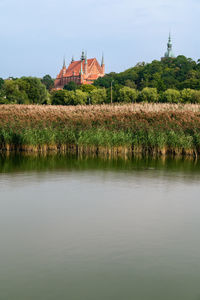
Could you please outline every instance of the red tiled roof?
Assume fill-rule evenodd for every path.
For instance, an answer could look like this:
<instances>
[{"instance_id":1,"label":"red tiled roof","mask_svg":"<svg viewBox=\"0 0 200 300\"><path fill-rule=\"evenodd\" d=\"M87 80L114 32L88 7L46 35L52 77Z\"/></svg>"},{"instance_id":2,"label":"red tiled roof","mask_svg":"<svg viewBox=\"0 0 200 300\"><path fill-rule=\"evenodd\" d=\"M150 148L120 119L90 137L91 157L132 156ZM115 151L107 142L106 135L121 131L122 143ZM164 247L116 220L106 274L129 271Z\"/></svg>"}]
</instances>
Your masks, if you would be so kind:
<instances>
[{"instance_id":1,"label":"red tiled roof","mask_svg":"<svg viewBox=\"0 0 200 300\"><path fill-rule=\"evenodd\" d=\"M81 68L81 62L82 64L82 68L84 73L85 61L85 60L82 61L80 60L78 61L71 62L68 68L65 67L63 68L62 69L57 77L57 78L66 77L78 76L80 74ZM95 64L97 68L99 73L102 73L102 69L96 59L97 58L92 58L87 60L87 73L90 73L90 71L93 65ZM98 77L98 75L97 74L93 74L91 75L92 79L97 79ZM90 76L89 77L90 79Z\"/></svg>"},{"instance_id":2,"label":"red tiled roof","mask_svg":"<svg viewBox=\"0 0 200 300\"><path fill-rule=\"evenodd\" d=\"M64 77L67 77L75 75L79 75L81 70L81 62L82 64L82 68L84 68L85 64L85 60L83 61L79 60L81 61L75 61L70 64L65 74L64 73ZM88 59L87 61L88 67L87 65L88 71L89 73L89 69L96 59L94 58L91 59Z\"/></svg>"}]
</instances>

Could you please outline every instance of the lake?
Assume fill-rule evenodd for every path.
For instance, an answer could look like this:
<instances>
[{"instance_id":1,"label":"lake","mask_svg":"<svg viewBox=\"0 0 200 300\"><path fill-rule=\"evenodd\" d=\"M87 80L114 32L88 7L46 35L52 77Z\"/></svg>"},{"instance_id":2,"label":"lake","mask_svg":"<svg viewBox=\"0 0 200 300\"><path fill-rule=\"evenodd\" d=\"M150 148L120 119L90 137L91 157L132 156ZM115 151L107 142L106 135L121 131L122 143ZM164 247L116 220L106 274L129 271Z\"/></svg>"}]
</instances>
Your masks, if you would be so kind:
<instances>
[{"instance_id":1,"label":"lake","mask_svg":"<svg viewBox=\"0 0 200 300\"><path fill-rule=\"evenodd\" d=\"M200 300L200 292L200 162L187 159L163 159L137 158L130 160L110 160L94 158L80 158L57 155L39 156L0 155L0 300L56 300L60 299L83 300Z\"/></svg>"}]
</instances>

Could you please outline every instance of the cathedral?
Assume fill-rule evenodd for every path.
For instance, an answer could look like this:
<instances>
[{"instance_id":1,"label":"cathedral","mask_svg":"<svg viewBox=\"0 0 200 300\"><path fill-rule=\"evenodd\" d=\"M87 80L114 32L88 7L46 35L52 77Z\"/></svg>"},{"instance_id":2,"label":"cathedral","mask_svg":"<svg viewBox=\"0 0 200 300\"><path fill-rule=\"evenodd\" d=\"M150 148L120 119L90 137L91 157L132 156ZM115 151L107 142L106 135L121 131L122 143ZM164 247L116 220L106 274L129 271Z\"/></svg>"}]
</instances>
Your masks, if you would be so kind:
<instances>
[{"instance_id":1,"label":"cathedral","mask_svg":"<svg viewBox=\"0 0 200 300\"><path fill-rule=\"evenodd\" d=\"M105 75L105 70L104 57L102 56L101 66L98 62L96 58L87 59L87 55L83 52L82 51L81 59L77 61L76 62L72 56L72 58L71 62L68 67L69 68L66 68L65 59L63 65L63 66L55 81L54 88L55 90L63 89L63 87L67 84L72 81L79 85L82 84L92 84L97 78L102 77Z\"/></svg>"}]
</instances>

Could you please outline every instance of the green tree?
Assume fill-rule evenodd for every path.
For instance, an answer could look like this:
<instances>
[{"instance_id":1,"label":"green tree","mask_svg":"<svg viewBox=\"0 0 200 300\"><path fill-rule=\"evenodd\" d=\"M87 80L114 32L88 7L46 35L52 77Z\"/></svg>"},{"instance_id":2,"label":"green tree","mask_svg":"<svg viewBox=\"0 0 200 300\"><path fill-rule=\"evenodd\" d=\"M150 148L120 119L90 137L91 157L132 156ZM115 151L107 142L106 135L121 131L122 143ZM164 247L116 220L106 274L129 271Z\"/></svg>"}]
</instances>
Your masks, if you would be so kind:
<instances>
[{"instance_id":1,"label":"green tree","mask_svg":"<svg viewBox=\"0 0 200 300\"><path fill-rule=\"evenodd\" d=\"M195 96L195 90L189 89L185 89L181 91L181 97L183 102L186 103L193 103Z\"/></svg>"},{"instance_id":2,"label":"green tree","mask_svg":"<svg viewBox=\"0 0 200 300\"><path fill-rule=\"evenodd\" d=\"M88 94L86 92L82 92L82 91L78 89L74 92L73 99L73 104L76 105L83 105L87 103Z\"/></svg>"},{"instance_id":3,"label":"green tree","mask_svg":"<svg viewBox=\"0 0 200 300\"><path fill-rule=\"evenodd\" d=\"M74 90L78 89L78 85L73 81L70 81L69 83L64 86L64 89L70 91L76 91Z\"/></svg>"},{"instance_id":4,"label":"green tree","mask_svg":"<svg viewBox=\"0 0 200 300\"><path fill-rule=\"evenodd\" d=\"M181 91L181 95L183 102L188 103L200 103L200 92L199 90L187 89L183 89L185 90Z\"/></svg>"},{"instance_id":5,"label":"green tree","mask_svg":"<svg viewBox=\"0 0 200 300\"><path fill-rule=\"evenodd\" d=\"M4 81L1 77L0 80L0 104L6 103L5 93L4 92L3 88L4 84Z\"/></svg>"},{"instance_id":6,"label":"green tree","mask_svg":"<svg viewBox=\"0 0 200 300\"><path fill-rule=\"evenodd\" d=\"M56 90L58 91L53 91L51 97L52 105L73 105L74 103L74 91L60 90Z\"/></svg>"},{"instance_id":7,"label":"green tree","mask_svg":"<svg viewBox=\"0 0 200 300\"><path fill-rule=\"evenodd\" d=\"M163 94L162 97L163 102L172 103L177 103L181 102L181 93L177 90L171 89L166 90Z\"/></svg>"},{"instance_id":8,"label":"green tree","mask_svg":"<svg viewBox=\"0 0 200 300\"><path fill-rule=\"evenodd\" d=\"M144 102L157 102L159 98L159 96L157 92L157 89L155 88L149 88L147 87L145 88L140 92L139 97L139 101Z\"/></svg>"},{"instance_id":9,"label":"green tree","mask_svg":"<svg viewBox=\"0 0 200 300\"><path fill-rule=\"evenodd\" d=\"M177 85L180 90L184 90L182 89L186 88L198 90L200 90L200 80L195 78L189 78L191 79L187 79L184 81L177 84L179 85Z\"/></svg>"},{"instance_id":10,"label":"green tree","mask_svg":"<svg viewBox=\"0 0 200 300\"><path fill-rule=\"evenodd\" d=\"M82 84L81 86L80 84L80 89L81 91L89 93L95 89L97 88L93 85L89 84Z\"/></svg>"},{"instance_id":11,"label":"green tree","mask_svg":"<svg viewBox=\"0 0 200 300\"><path fill-rule=\"evenodd\" d=\"M41 82L45 85L47 90L50 91L54 86L54 81L51 77L50 75L46 75L42 78Z\"/></svg>"},{"instance_id":12,"label":"green tree","mask_svg":"<svg viewBox=\"0 0 200 300\"><path fill-rule=\"evenodd\" d=\"M4 81L1 77L0 80L0 88L1 90L4 84Z\"/></svg>"},{"instance_id":13,"label":"green tree","mask_svg":"<svg viewBox=\"0 0 200 300\"><path fill-rule=\"evenodd\" d=\"M122 88L119 91L119 96L118 98L119 102L124 102L128 103L132 102L136 102L138 97L138 92L136 90L126 86Z\"/></svg>"},{"instance_id":14,"label":"green tree","mask_svg":"<svg viewBox=\"0 0 200 300\"><path fill-rule=\"evenodd\" d=\"M200 91L199 90L195 90L193 94L193 96L191 102L192 103L200 103Z\"/></svg>"},{"instance_id":15,"label":"green tree","mask_svg":"<svg viewBox=\"0 0 200 300\"><path fill-rule=\"evenodd\" d=\"M136 89L137 87L134 81L133 81L129 79L127 79L126 81L125 79L125 84L124 82L125 86L129 87L133 89Z\"/></svg>"},{"instance_id":16,"label":"green tree","mask_svg":"<svg viewBox=\"0 0 200 300\"><path fill-rule=\"evenodd\" d=\"M93 84L95 85L93 86L100 87L110 88L111 84L112 81L116 79L114 78L116 78L118 74L117 74L113 72L112 72L108 74L107 73L104 77L100 77L96 80L95 80Z\"/></svg>"},{"instance_id":17,"label":"green tree","mask_svg":"<svg viewBox=\"0 0 200 300\"><path fill-rule=\"evenodd\" d=\"M23 77L19 80L23 82L24 90L28 96L29 102L32 103L42 104L46 104L50 103L50 97L44 84L42 84L41 80L37 78L33 77Z\"/></svg>"},{"instance_id":18,"label":"green tree","mask_svg":"<svg viewBox=\"0 0 200 300\"><path fill-rule=\"evenodd\" d=\"M52 105L65 105L65 91L63 90L56 90L52 92L51 97L51 101Z\"/></svg>"},{"instance_id":19,"label":"green tree","mask_svg":"<svg viewBox=\"0 0 200 300\"><path fill-rule=\"evenodd\" d=\"M5 103L20 104L28 104L29 102L28 96L25 90L25 88L22 81L19 79L15 79L17 80L5 80L3 87L3 91L5 102Z\"/></svg>"},{"instance_id":20,"label":"green tree","mask_svg":"<svg viewBox=\"0 0 200 300\"><path fill-rule=\"evenodd\" d=\"M92 90L89 96L91 99L91 103L94 104L101 104L105 102L106 100L106 89L104 88L99 89L101 88L97 89L94 89L93 92Z\"/></svg>"}]
</instances>

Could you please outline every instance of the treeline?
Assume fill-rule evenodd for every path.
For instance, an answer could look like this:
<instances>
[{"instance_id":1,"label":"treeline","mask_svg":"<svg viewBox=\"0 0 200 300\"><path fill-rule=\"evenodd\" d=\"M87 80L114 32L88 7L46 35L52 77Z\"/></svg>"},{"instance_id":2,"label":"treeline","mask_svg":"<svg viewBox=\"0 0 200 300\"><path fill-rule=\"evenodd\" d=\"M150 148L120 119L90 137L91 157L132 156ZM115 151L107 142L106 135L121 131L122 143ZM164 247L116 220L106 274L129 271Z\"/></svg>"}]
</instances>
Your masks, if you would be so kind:
<instances>
[{"instance_id":1,"label":"treeline","mask_svg":"<svg viewBox=\"0 0 200 300\"><path fill-rule=\"evenodd\" d=\"M185 58L187 57L181 55L175 58L166 58L160 61L155 60L150 63L139 63L134 67L120 73L110 73L103 77L96 80L94 84L95 86L109 88L113 80L116 88L119 86L127 86L136 89L140 91L146 87L156 88L158 92L162 92L168 89L173 89L182 90L185 88L200 90L200 59L196 62L190 58Z\"/></svg>"},{"instance_id":2,"label":"treeline","mask_svg":"<svg viewBox=\"0 0 200 300\"><path fill-rule=\"evenodd\" d=\"M74 91L63 90L57 91L52 92L52 100L51 104L56 105L64 105L93 104L97 104L110 103L112 99L112 102L117 103L138 103L142 102L155 103L200 103L200 90L186 89L181 91L173 89L167 89L166 91L158 93L157 88L151 88L147 87L139 91L129 87L125 86L116 91L115 92L115 96L111 98L111 94L109 90L105 88L94 88L89 91L85 92L80 88L79 88Z\"/></svg>"},{"instance_id":3,"label":"treeline","mask_svg":"<svg viewBox=\"0 0 200 300\"><path fill-rule=\"evenodd\" d=\"M200 59L196 62L191 59L184 56L179 56L176 58L166 58L160 61L154 61L148 64L143 63L139 63L134 67L120 73L110 73L96 80L93 85L87 85L77 86L73 81L65 86L63 90L53 91L54 81L49 75L45 75L42 79L30 77L15 78L11 78L7 80L0 79L0 104L7 104L11 103L16 104L41 104L64 105L93 104L110 103L110 102L121 103L149 102L172 103L200 103Z\"/></svg>"},{"instance_id":4,"label":"treeline","mask_svg":"<svg viewBox=\"0 0 200 300\"><path fill-rule=\"evenodd\" d=\"M54 84L53 80L48 74L41 79L32 77L10 78L6 80L0 79L0 104L51 104L51 98L50 91Z\"/></svg>"}]
</instances>

